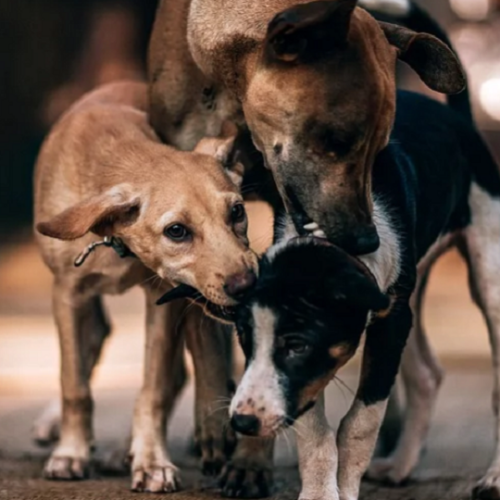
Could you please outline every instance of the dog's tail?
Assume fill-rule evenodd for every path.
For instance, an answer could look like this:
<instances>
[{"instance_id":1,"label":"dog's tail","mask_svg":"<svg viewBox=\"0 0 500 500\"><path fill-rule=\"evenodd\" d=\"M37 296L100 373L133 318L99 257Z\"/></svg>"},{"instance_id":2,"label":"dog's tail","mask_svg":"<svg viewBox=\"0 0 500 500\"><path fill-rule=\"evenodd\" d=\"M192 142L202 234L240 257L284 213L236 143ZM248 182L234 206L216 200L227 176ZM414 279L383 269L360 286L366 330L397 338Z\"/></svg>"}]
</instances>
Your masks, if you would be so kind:
<instances>
[{"instance_id":1,"label":"dog's tail","mask_svg":"<svg viewBox=\"0 0 500 500\"><path fill-rule=\"evenodd\" d=\"M438 38L456 52L446 32L432 16L423 8L416 4L415 0L394 0L366 1L360 0L360 5L366 4L366 6L378 19L389 22L394 22L402 25L416 32L426 32ZM458 112L471 123L474 121L472 111L470 96L467 86L460 94L448 96L447 101L450 107L454 109Z\"/></svg>"}]
</instances>

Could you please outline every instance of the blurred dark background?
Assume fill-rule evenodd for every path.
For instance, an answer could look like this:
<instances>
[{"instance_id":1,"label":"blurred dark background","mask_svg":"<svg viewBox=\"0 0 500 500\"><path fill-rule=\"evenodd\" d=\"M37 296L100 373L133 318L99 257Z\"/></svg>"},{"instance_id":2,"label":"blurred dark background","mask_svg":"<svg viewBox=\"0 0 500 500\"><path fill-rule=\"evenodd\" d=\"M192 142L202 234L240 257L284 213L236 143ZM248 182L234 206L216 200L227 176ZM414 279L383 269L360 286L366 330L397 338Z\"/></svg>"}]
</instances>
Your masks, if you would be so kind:
<instances>
[{"instance_id":1,"label":"blurred dark background","mask_svg":"<svg viewBox=\"0 0 500 500\"><path fill-rule=\"evenodd\" d=\"M29 234L32 206L32 171L38 149L47 130L67 107L83 93L98 85L114 79L143 77L147 44L158 0L0 0L0 246L25 237ZM500 155L500 0L417 0L426 8L446 27L468 71L475 114L479 125L498 159ZM408 86L425 91L415 79L405 73L402 78Z\"/></svg>"},{"instance_id":2,"label":"blurred dark background","mask_svg":"<svg viewBox=\"0 0 500 500\"><path fill-rule=\"evenodd\" d=\"M24 236L31 220L32 204L32 179L33 165L40 145L48 129L66 108L82 94L98 85L115 79L143 77L146 49L158 0L0 0L0 236L0 245Z\"/></svg>"}]
</instances>

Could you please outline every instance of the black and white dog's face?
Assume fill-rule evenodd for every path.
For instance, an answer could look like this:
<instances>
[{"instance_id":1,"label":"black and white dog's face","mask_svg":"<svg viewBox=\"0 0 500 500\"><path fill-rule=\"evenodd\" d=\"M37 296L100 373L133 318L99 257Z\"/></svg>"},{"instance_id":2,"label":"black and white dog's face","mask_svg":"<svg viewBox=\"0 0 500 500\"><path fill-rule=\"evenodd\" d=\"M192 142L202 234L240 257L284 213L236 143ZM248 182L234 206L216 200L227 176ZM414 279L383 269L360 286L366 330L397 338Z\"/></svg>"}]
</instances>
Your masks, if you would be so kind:
<instances>
[{"instance_id":1,"label":"black and white dog's face","mask_svg":"<svg viewBox=\"0 0 500 500\"><path fill-rule=\"evenodd\" d=\"M230 411L232 426L240 433L258 436L273 436L282 428L292 424L302 414L313 406L318 396L335 374L355 353L371 312L389 308L389 299L379 289L370 273L361 263L338 248L321 240L308 238L292 240L284 247L272 250L261 260L259 277L256 287L236 311L236 324L240 341L246 358L246 371L231 404Z\"/></svg>"}]
</instances>

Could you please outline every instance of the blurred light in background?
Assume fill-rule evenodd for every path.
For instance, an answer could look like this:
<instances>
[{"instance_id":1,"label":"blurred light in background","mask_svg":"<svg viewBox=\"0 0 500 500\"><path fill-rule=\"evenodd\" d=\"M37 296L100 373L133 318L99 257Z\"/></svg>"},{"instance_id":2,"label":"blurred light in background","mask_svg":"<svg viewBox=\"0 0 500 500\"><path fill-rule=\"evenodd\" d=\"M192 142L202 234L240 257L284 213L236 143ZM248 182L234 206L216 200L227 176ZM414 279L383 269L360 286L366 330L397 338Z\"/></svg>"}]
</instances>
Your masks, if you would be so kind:
<instances>
[{"instance_id":1,"label":"blurred light in background","mask_svg":"<svg viewBox=\"0 0 500 500\"><path fill-rule=\"evenodd\" d=\"M480 21L486 19L492 11L494 2L493 0L450 0L450 4L452 9L457 16L468 21Z\"/></svg>"},{"instance_id":2,"label":"blurred light in background","mask_svg":"<svg viewBox=\"0 0 500 500\"><path fill-rule=\"evenodd\" d=\"M479 100L485 112L492 118L500 121L500 77L496 78L492 78L485 81L481 84L479 92Z\"/></svg>"}]
</instances>

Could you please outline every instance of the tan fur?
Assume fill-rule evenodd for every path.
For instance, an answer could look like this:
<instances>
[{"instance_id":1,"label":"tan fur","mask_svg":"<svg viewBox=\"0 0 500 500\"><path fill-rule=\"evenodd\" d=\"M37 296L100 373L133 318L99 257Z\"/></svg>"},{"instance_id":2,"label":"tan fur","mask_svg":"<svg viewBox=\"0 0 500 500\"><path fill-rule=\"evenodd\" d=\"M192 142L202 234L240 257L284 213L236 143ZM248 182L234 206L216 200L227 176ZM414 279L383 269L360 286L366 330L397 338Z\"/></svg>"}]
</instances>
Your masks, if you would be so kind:
<instances>
[{"instance_id":1,"label":"tan fur","mask_svg":"<svg viewBox=\"0 0 500 500\"><path fill-rule=\"evenodd\" d=\"M210 300L220 305L235 303L225 292L224 285L231 276L256 267L256 257L247 245L246 222L232 223L230 216L232 205L243 202L235 181L241 176L240 166L230 171L228 150L233 146L230 140L200 142L201 152L185 153L161 144L148 123L146 113L146 88L145 84L124 82L110 85L94 91L72 107L53 129L44 144L37 163L35 177L35 213L36 237L44 260L54 275L54 313L60 337L62 365L61 374L63 401L61 439L46 466L46 476L56 479L73 479L85 476L89 462L92 437L92 402L89 380L110 327L102 307L100 295L120 293L140 283L146 291L147 305L145 380L136 408L132 444L133 489L170 492L178 487L178 476L165 447L165 422L181 387L183 335L178 335L179 320L186 306L181 302L175 306L157 307L154 302L173 283L186 283L198 289ZM139 258L121 258L110 248L99 248L77 269L72 262L90 242L100 239L95 234L119 237ZM188 242L176 243L164 235L164 229L174 223L185 224L193 235ZM208 371L227 370L217 345L209 344L204 354L210 359ZM213 389L226 396L228 389L220 384Z\"/></svg>"}]
</instances>

